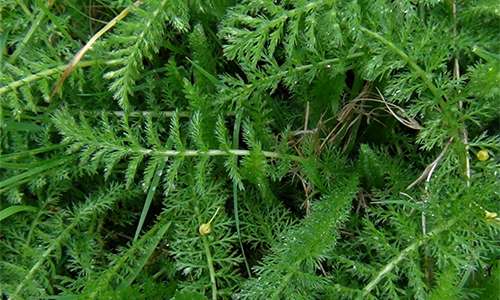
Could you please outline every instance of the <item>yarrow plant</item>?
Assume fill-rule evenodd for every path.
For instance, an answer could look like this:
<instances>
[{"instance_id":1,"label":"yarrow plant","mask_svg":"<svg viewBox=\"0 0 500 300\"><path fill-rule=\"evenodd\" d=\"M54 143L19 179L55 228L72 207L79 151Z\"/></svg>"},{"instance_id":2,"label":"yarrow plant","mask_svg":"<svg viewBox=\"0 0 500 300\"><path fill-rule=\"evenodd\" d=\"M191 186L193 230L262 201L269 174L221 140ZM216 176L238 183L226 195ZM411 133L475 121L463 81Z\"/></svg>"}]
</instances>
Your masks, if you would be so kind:
<instances>
[{"instance_id":1,"label":"yarrow plant","mask_svg":"<svg viewBox=\"0 0 500 300\"><path fill-rule=\"evenodd\" d=\"M2 299L468 299L500 299L500 203L498 178L500 71L500 6L496 0L385 0L213 1L149 0L47 1L5 0L0 3L0 289Z\"/></svg>"}]
</instances>

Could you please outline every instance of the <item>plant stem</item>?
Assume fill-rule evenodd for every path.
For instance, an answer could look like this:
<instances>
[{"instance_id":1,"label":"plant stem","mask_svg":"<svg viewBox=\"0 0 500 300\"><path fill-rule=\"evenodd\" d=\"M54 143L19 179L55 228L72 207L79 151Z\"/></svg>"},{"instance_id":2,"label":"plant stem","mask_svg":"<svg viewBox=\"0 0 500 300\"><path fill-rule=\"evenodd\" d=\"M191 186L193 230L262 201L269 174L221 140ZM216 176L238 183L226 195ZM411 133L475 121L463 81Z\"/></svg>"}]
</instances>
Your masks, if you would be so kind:
<instances>
[{"instance_id":1,"label":"plant stem","mask_svg":"<svg viewBox=\"0 0 500 300\"><path fill-rule=\"evenodd\" d=\"M50 255L61 242L79 222L73 222L68 226L67 226L63 232L54 240L52 242L49 248L47 248L40 258L33 266L28 273L21 282L20 282L15 291L10 297L10 299L18 299L20 293L24 287L26 283L32 279L34 275Z\"/></svg>"},{"instance_id":2,"label":"plant stem","mask_svg":"<svg viewBox=\"0 0 500 300\"><path fill-rule=\"evenodd\" d=\"M251 272L245 253L242 241L241 234L238 207L239 209L238 196L238 184L236 180L233 180L232 184L233 200L234 212L236 227L238 238L239 244L242 254L245 266L247 272L249 277L252 277ZM239 148L239 136L241 124L241 112L240 114L236 114L236 118L234 126L233 135L233 148ZM236 165L238 165L238 161L236 161Z\"/></svg>"},{"instance_id":3,"label":"plant stem","mask_svg":"<svg viewBox=\"0 0 500 300\"><path fill-rule=\"evenodd\" d=\"M131 10L132 9L142 4L142 1L136 1L131 5L125 8L121 13L116 16L110 21L94 35L91 38L77 53L65 68L63 73L56 83L53 89L51 97L55 95L59 91L65 80L77 66L80 61L84 56L87 51L91 49L94 43L103 35L112 28L119 22L128 15Z\"/></svg>"},{"instance_id":4,"label":"plant stem","mask_svg":"<svg viewBox=\"0 0 500 300\"><path fill-rule=\"evenodd\" d=\"M274 292L271 297L271 299L276 300L274 299L279 299L279 296L282 291L293 276L296 273L292 271L293 272L289 272L281 281L280 284L276 290Z\"/></svg>"},{"instance_id":5,"label":"plant stem","mask_svg":"<svg viewBox=\"0 0 500 300\"><path fill-rule=\"evenodd\" d=\"M30 169L24 172L7 178L7 179L0 181L0 195L6 191L11 188L19 185L29 181L32 177L37 176L45 172L49 172L54 169L70 161L73 158L70 156L66 156L64 157L46 161L46 163L40 165Z\"/></svg>"},{"instance_id":6,"label":"plant stem","mask_svg":"<svg viewBox=\"0 0 500 300\"><path fill-rule=\"evenodd\" d=\"M201 150L181 150L183 151L175 150L162 150L164 151L156 150L145 149L140 151L141 153L149 155L179 156L184 156L189 157L206 155L209 156L223 156L230 155L243 156L247 156L251 154L250 150L234 149L225 150L213 149L205 151ZM282 158L286 157L296 161L300 161L303 159L301 157L293 155L279 154L281 153L266 151L262 151L263 156L270 158Z\"/></svg>"},{"instance_id":7,"label":"plant stem","mask_svg":"<svg viewBox=\"0 0 500 300\"><path fill-rule=\"evenodd\" d=\"M62 71L66 68L66 65L61 65L56 67L49 69L30 75L26 77L10 83L4 86L0 87L0 95L4 94L10 90L14 90L19 87L41 79L49 77ZM80 62L78 66L81 67L86 67L100 64L111 65L116 65L121 63L123 59L107 60L95 59L97 60L91 60Z\"/></svg>"},{"instance_id":8,"label":"plant stem","mask_svg":"<svg viewBox=\"0 0 500 300\"><path fill-rule=\"evenodd\" d=\"M445 116L449 119L452 117L449 112L445 100L445 95L442 90L437 87L432 81L426 72L409 56L403 51L396 46L396 45L379 34L368 29L364 27L361 27L361 30L379 41L385 45L403 59L413 70L424 82L427 87L431 92L434 96L438 102L438 104L442 111Z\"/></svg>"},{"instance_id":9,"label":"plant stem","mask_svg":"<svg viewBox=\"0 0 500 300\"><path fill-rule=\"evenodd\" d=\"M212 300L216 300L217 298L217 287L215 275L215 270L213 264L213 258L210 250L210 246L206 236L201 236L204 248L208 266L211 285L212 287ZM203 223L198 206L196 204L194 208L198 219L199 224Z\"/></svg>"},{"instance_id":10,"label":"plant stem","mask_svg":"<svg viewBox=\"0 0 500 300\"><path fill-rule=\"evenodd\" d=\"M425 235L420 239L411 244L397 255L397 256L390 260L364 288L363 287L362 294L365 298L377 285L385 276L389 273L404 259L412 252L425 243L431 238L436 235L448 229L456 223L456 219L452 219L443 225L437 228Z\"/></svg>"},{"instance_id":11,"label":"plant stem","mask_svg":"<svg viewBox=\"0 0 500 300\"><path fill-rule=\"evenodd\" d=\"M23 11L27 16L27 17L31 18L32 17L32 13L31 12L28 8L24 3L22 0L16 0L16 3L20 6Z\"/></svg>"},{"instance_id":12,"label":"plant stem","mask_svg":"<svg viewBox=\"0 0 500 300\"><path fill-rule=\"evenodd\" d=\"M12 153L7 154L3 154L0 158L0 162L8 160L15 160L23 157L24 156L30 156L42 153L45 153L50 151L59 149L64 147L68 145L65 144L54 144L46 146L45 146L29 150Z\"/></svg>"},{"instance_id":13,"label":"plant stem","mask_svg":"<svg viewBox=\"0 0 500 300\"><path fill-rule=\"evenodd\" d=\"M461 134L462 134L462 138L465 150L465 174L466 182L467 186L470 186L470 180L471 176L470 165L469 149L468 140L468 134L466 126L464 122ZM452 7L453 27L453 31L455 42L456 44L457 32L457 4L455 0L452 0ZM458 54L454 57L453 78L457 82L460 78L460 74L459 61ZM461 110L463 107L463 102L461 99L459 102L459 109Z\"/></svg>"},{"instance_id":14,"label":"plant stem","mask_svg":"<svg viewBox=\"0 0 500 300\"><path fill-rule=\"evenodd\" d=\"M336 58L326 59L316 63L312 64L303 65L287 70L285 70L280 72L275 75L270 76L270 78L285 76L286 75L292 71L304 71L312 68L316 66L322 66L336 63L341 61L345 59L352 59L360 57L364 55L364 53L362 52L358 52L347 56L344 58Z\"/></svg>"},{"instance_id":15,"label":"plant stem","mask_svg":"<svg viewBox=\"0 0 500 300\"><path fill-rule=\"evenodd\" d=\"M364 27L361 27L361 30L376 39L381 42L398 55L419 75L424 82L428 88L433 94L435 97L441 101L444 95L442 91L436 87L427 74L416 62L403 51L396 46L396 45L379 34L368 29Z\"/></svg>"},{"instance_id":16,"label":"plant stem","mask_svg":"<svg viewBox=\"0 0 500 300\"><path fill-rule=\"evenodd\" d=\"M29 43L35 32L41 24L45 16L45 12L40 12L37 16L33 22L33 23L28 32L24 38L16 48L16 50L12 54L8 60L8 62L12 64L16 61L17 57L21 54L27 44Z\"/></svg>"}]
</instances>

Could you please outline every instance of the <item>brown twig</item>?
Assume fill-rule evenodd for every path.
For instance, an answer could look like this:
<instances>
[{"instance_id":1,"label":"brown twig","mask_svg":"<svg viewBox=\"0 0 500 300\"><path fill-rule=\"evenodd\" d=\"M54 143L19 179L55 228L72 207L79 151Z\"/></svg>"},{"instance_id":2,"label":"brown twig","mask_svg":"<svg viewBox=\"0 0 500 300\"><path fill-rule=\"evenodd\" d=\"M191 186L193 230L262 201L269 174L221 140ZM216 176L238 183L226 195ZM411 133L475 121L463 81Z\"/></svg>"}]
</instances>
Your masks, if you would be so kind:
<instances>
[{"instance_id":1,"label":"brown twig","mask_svg":"<svg viewBox=\"0 0 500 300\"><path fill-rule=\"evenodd\" d=\"M337 118L338 122L336 126L331 130L321 144L320 149L322 149L328 141L335 140L341 132L346 132L354 126L356 122L360 121L360 116L366 116L368 124L372 120L381 124L384 125L381 121L376 118L382 115L377 111L384 111L391 115L399 122L405 126L415 130L420 130L424 128L414 119L409 116L408 115L403 108L393 103L386 101L381 92L377 89L378 95L372 95L368 90L370 85L366 85L360 95L345 105L339 113ZM375 107L368 105L368 102L382 103L385 107ZM349 140L353 139L350 135L348 139ZM352 116L357 113L356 117Z\"/></svg>"},{"instance_id":2,"label":"brown twig","mask_svg":"<svg viewBox=\"0 0 500 300\"><path fill-rule=\"evenodd\" d=\"M310 110L310 105L309 101L307 101L306 106L305 116L304 127L304 131L307 131L308 130L308 126Z\"/></svg>"},{"instance_id":3,"label":"brown twig","mask_svg":"<svg viewBox=\"0 0 500 300\"><path fill-rule=\"evenodd\" d=\"M467 186L470 186L470 180L471 176L470 163L469 149L468 140L468 133L465 124L462 130L462 139L465 149L465 174ZM455 40L457 36L457 4L455 0L453 0L452 3L453 25L453 31ZM458 54L454 57L453 78L455 80L460 80L460 75L459 60ZM463 109L463 102L461 99L459 102L459 109Z\"/></svg>"},{"instance_id":4,"label":"brown twig","mask_svg":"<svg viewBox=\"0 0 500 300\"><path fill-rule=\"evenodd\" d=\"M423 173L412 183L407 187L407 190L412 188L420 182L425 178L425 190L427 194L423 200L423 204L426 205L429 196L428 193L430 181L434 172L447 151L448 147L452 142L454 138L450 138L445 146L442 151L434 161L426 167ZM421 214L421 221L422 231L424 235L427 233L426 218L425 210L423 210Z\"/></svg>"},{"instance_id":5,"label":"brown twig","mask_svg":"<svg viewBox=\"0 0 500 300\"><path fill-rule=\"evenodd\" d=\"M51 98L58 93L64 82L74 70L77 66L88 50L90 50L97 40L113 27L120 21L128 15L132 8L139 6L143 2L140 0L134 3L123 10L102 28L82 47L68 64L65 69L63 73L59 79L56 83L52 91Z\"/></svg>"},{"instance_id":6,"label":"brown twig","mask_svg":"<svg viewBox=\"0 0 500 300\"><path fill-rule=\"evenodd\" d=\"M404 113L404 110L400 107L392 103L388 103L385 99L381 92L380 92L378 88L377 87L377 91L388 111L395 119L405 126L416 130L420 130L424 128L417 122L417 121L412 118L409 117L403 118L400 116L395 112L393 110L391 107L392 106L400 111Z\"/></svg>"},{"instance_id":7,"label":"brown twig","mask_svg":"<svg viewBox=\"0 0 500 300\"><path fill-rule=\"evenodd\" d=\"M435 169L443 157L445 153L446 153L449 146L452 142L454 138L450 138L445 146L442 151L434 161L426 167L421 175L405 189L408 190L412 188L425 179L426 179L427 184L429 182L432 175L435 170Z\"/></svg>"}]
</instances>

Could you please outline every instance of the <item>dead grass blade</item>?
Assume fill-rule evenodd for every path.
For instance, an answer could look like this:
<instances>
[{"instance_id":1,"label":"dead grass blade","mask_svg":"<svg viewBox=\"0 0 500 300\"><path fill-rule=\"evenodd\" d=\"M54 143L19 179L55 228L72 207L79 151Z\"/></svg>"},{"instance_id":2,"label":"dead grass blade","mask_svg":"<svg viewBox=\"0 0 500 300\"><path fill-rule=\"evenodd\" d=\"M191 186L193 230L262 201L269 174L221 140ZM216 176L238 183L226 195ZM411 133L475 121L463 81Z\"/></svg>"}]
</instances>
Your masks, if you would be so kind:
<instances>
[{"instance_id":1,"label":"dead grass blade","mask_svg":"<svg viewBox=\"0 0 500 300\"><path fill-rule=\"evenodd\" d=\"M125 18L134 7L137 7L143 3L139 0L134 3L126 8L122 11L110 21L91 38L77 53L74 57L68 64L61 76L58 80L54 87L52 91L51 98L59 92L64 82L74 70L77 66L88 50L90 50L97 40L124 18Z\"/></svg>"}]
</instances>

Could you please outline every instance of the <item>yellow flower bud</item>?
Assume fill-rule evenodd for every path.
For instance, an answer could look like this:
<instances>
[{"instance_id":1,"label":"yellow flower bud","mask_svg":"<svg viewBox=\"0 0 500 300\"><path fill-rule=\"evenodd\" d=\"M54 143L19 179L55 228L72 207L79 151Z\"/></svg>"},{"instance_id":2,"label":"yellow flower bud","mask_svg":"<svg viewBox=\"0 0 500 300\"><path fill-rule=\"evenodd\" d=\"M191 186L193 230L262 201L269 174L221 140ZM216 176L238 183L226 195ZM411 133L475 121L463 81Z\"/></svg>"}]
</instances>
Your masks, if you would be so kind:
<instances>
[{"instance_id":1,"label":"yellow flower bud","mask_svg":"<svg viewBox=\"0 0 500 300\"><path fill-rule=\"evenodd\" d=\"M211 233L212 231L212 223L219 211L220 207L218 207L216 211L208 223L204 223L200 225L198 230L200 234L200 235L205 236Z\"/></svg>"},{"instance_id":2,"label":"yellow flower bud","mask_svg":"<svg viewBox=\"0 0 500 300\"><path fill-rule=\"evenodd\" d=\"M485 210L485 218L488 219L495 219L498 215L498 214L494 212L490 212Z\"/></svg>"},{"instance_id":3,"label":"yellow flower bud","mask_svg":"<svg viewBox=\"0 0 500 300\"><path fill-rule=\"evenodd\" d=\"M205 236L211 233L212 231L212 227L211 223L204 223L199 226L199 231L200 235Z\"/></svg>"},{"instance_id":4,"label":"yellow flower bud","mask_svg":"<svg viewBox=\"0 0 500 300\"><path fill-rule=\"evenodd\" d=\"M477 156L478 160L483 161L485 161L489 159L489 155L488 151L483 149L478 152L476 156Z\"/></svg>"}]
</instances>

